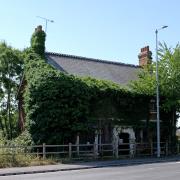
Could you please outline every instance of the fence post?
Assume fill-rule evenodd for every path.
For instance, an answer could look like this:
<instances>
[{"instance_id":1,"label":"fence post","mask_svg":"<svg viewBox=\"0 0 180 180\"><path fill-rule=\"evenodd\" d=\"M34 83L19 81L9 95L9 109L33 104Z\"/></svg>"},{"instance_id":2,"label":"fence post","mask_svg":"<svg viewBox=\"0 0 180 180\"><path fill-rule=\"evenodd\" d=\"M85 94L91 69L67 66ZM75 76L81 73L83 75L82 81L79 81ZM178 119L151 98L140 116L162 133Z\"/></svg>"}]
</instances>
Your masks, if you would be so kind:
<instances>
[{"instance_id":1,"label":"fence post","mask_svg":"<svg viewBox=\"0 0 180 180\"><path fill-rule=\"evenodd\" d=\"M71 159L72 155L72 143L69 143L69 159Z\"/></svg>"},{"instance_id":2,"label":"fence post","mask_svg":"<svg viewBox=\"0 0 180 180\"><path fill-rule=\"evenodd\" d=\"M165 149L166 153L165 151L167 157L168 153L168 142L166 140L166 146L165 144L166 151Z\"/></svg>"},{"instance_id":3,"label":"fence post","mask_svg":"<svg viewBox=\"0 0 180 180\"><path fill-rule=\"evenodd\" d=\"M177 143L176 146L176 154L179 154L179 143Z\"/></svg>"},{"instance_id":4,"label":"fence post","mask_svg":"<svg viewBox=\"0 0 180 180\"><path fill-rule=\"evenodd\" d=\"M12 155L13 163L15 160L16 148L18 148L14 146L16 145L12 145L12 149L11 147L12 151Z\"/></svg>"},{"instance_id":5,"label":"fence post","mask_svg":"<svg viewBox=\"0 0 180 180\"><path fill-rule=\"evenodd\" d=\"M150 149L151 147L150 151L151 149L151 156L153 156L153 142L151 140L150 145Z\"/></svg>"},{"instance_id":6,"label":"fence post","mask_svg":"<svg viewBox=\"0 0 180 180\"><path fill-rule=\"evenodd\" d=\"M77 134L76 144L77 146L77 156L79 156L79 134Z\"/></svg>"},{"instance_id":7,"label":"fence post","mask_svg":"<svg viewBox=\"0 0 180 180\"><path fill-rule=\"evenodd\" d=\"M27 146L25 146L24 151L25 157L27 154Z\"/></svg>"},{"instance_id":8,"label":"fence post","mask_svg":"<svg viewBox=\"0 0 180 180\"><path fill-rule=\"evenodd\" d=\"M36 156L39 157L39 149L37 147L37 151Z\"/></svg>"},{"instance_id":9,"label":"fence post","mask_svg":"<svg viewBox=\"0 0 180 180\"><path fill-rule=\"evenodd\" d=\"M98 155L98 145L95 141L94 144L93 148L94 146L93 150L94 148L94 158L96 159Z\"/></svg>"},{"instance_id":10,"label":"fence post","mask_svg":"<svg viewBox=\"0 0 180 180\"><path fill-rule=\"evenodd\" d=\"M115 138L115 142L114 146L115 152L115 158L118 158L119 156L119 142L118 138Z\"/></svg>"},{"instance_id":11,"label":"fence post","mask_svg":"<svg viewBox=\"0 0 180 180\"><path fill-rule=\"evenodd\" d=\"M46 157L46 145L47 144L43 143L43 159L47 158Z\"/></svg>"}]
</instances>

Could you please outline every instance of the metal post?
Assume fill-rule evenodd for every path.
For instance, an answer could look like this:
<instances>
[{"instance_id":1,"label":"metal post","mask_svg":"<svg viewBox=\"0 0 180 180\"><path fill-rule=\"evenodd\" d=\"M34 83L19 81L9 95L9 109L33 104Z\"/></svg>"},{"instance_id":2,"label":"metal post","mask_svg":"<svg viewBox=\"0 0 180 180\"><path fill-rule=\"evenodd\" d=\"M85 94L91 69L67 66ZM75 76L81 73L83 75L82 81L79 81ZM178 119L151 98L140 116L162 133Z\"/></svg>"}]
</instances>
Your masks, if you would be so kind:
<instances>
[{"instance_id":1,"label":"metal post","mask_svg":"<svg viewBox=\"0 0 180 180\"><path fill-rule=\"evenodd\" d=\"M168 27L169 26L162 26L160 29L156 29L155 33L156 35L156 95L157 111L157 156L159 159L161 150L160 143L160 120L159 105L159 82L158 67L158 31L164 29Z\"/></svg>"},{"instance_id":2,"label":"metal post","mask_svg":"<svg viewBox=\"0 0 180 180\"><path fill-rule=\"evenodd\" d=\"M47 19L44 21L46 22L45 27L45 34L47 31Z\"/></svg>"},{"instance_id":3,"label":"metal post","mask_svg":"<svg viewBox=\"0 0 180 180\"><path fill-rule=\"evenodd\" d=\"M158 30L155 31L156 35L156 95L157 111L157 157L160 157L160 124L159 109L159 83L158 68Z\"/></svg>"}]
</instances>

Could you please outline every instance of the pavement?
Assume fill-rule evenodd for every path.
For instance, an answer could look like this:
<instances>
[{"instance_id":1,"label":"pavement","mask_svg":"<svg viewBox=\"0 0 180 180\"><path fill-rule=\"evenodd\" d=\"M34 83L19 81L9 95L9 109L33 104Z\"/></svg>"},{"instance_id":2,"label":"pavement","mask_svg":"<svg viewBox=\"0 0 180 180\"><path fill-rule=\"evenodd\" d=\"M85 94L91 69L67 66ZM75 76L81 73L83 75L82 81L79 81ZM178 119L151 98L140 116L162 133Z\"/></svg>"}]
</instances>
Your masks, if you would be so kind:
<instances>
[{"instance_id":1,"label":"pavement","mask_svg":"<svg viewBox=\"0 0 180 180\"><path fill-rule=\"evenodd\" d=\"M175 162L180 161L180 156L171 156L171 157L151 158L145 158L127 159L113 160L109 160L101 161L103 160L98 161L84 162L74 162L67 164L48 165L42 166L21 167L10 168L6 168L0 169L0 176L6 176L17 175L26 174L45 173L50 172L67 171L78 170L87 169L100 168L104 167L123 166L128 166L144 164L160 163L167 162Z\"/></svg>"}]
</instances>

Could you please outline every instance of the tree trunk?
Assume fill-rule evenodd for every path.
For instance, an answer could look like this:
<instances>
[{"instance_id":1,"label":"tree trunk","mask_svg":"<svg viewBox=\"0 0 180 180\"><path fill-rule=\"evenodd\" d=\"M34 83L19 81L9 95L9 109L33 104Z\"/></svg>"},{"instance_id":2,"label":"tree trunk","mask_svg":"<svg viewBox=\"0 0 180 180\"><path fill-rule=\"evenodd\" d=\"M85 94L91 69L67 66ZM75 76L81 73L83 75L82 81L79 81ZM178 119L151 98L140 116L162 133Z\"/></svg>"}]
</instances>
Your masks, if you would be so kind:
<instances>
[{"instance_id":1,"label":"tree trunk","mask_svg":"<svg viewBox=\"0 0 180 180\"><path fill-rule=\"evenodd\" d=\"M9 125L9 136L11 140L12 138L12 130L11 117L11 112L10 99L10 88L9 86L8 93L7 106L7 114Z\"/></svg>"},{"instance_id":2,"label":"tree trunk","mask_svg":"<svg viewBox=\"0 0 180 180\"><path fill-rule=\"evenodd\" d=\"M5 136L5 131L4 126L1 118L0 121L0 125L3 135L4 138Z\"/></svg>"}]
</instances>

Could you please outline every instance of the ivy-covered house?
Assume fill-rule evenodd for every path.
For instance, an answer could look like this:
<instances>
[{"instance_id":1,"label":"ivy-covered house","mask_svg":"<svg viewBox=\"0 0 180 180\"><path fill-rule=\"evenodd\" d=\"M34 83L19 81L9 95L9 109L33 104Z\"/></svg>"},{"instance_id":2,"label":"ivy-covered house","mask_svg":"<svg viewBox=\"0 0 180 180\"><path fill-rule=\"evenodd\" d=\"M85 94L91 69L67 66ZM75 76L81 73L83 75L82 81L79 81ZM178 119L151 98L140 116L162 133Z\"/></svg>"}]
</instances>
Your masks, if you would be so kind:
<instances>
[{"instance_id":1,"label":"ivy-covered house","mask_svg":"<svg viewBox=\"0 0 180 180\"><path fill-rule=\"evenodd\" d=\"M134 65L116 62L71 55L57 53L47 52L38 56L38 52L29 53L26 59L25 71L24 76L19 89L19 120L22 131L26 123L36 143L41 143L45 142L50 144L52 143L57 144L70 142L75 143L77 135L80 139L80 143L84 143L88 142L93 143L95 138L100 143L111 143L114 138L118 138L125 142L133 141L142 142L156 141L155 121L156 117L154 110L154 105L153 98L142 94L136 94L129 89L128 85L132 80L137 80L139 71L145 66L152 62L151 53L148 46L141 49L139 56L139 65ZM36 37L44 33L41 26L38 26L33 34L34 40L39 46L38 38ZM162 128L163 140L166 140L166 130Z\"/></svg>"},{"instance_id":2,"label":"ivy-covered house","mask_svg":"<svg viewBox=\"0 0 180 180\"><path fill-rule=\"evenodd\" d=\"M55 68L64 73L70 74L81 77L89 77L94 78L98 80L103 80L110 81L117 84L121 87L126 87L132 80L137 80L139 71L141 70L142 66L144 66L151 61L151 53L148 46L144 48L143 47L139 56L140 60L139 61L140 65L127 64L113 61L109 61L103 60L84 57L64 54L48 52L46 52L46 62ZM112 131L114 126L112 121L117 118L119 109L112 103L114 102L109 102L108 98L104 97L100 102L94 103L94 108L93 112L97 123L96 125L99 130L99 134L101 135L100 140L103 143L110 143L112 140ZM120 135L120 139L121 138L127 137L127 139L135 139L135 132L130 125L124 126L119 126L118 131L125 132ZM139 140L143 141L143 136L142 131Z\"/></svg>"}]
</instances>

